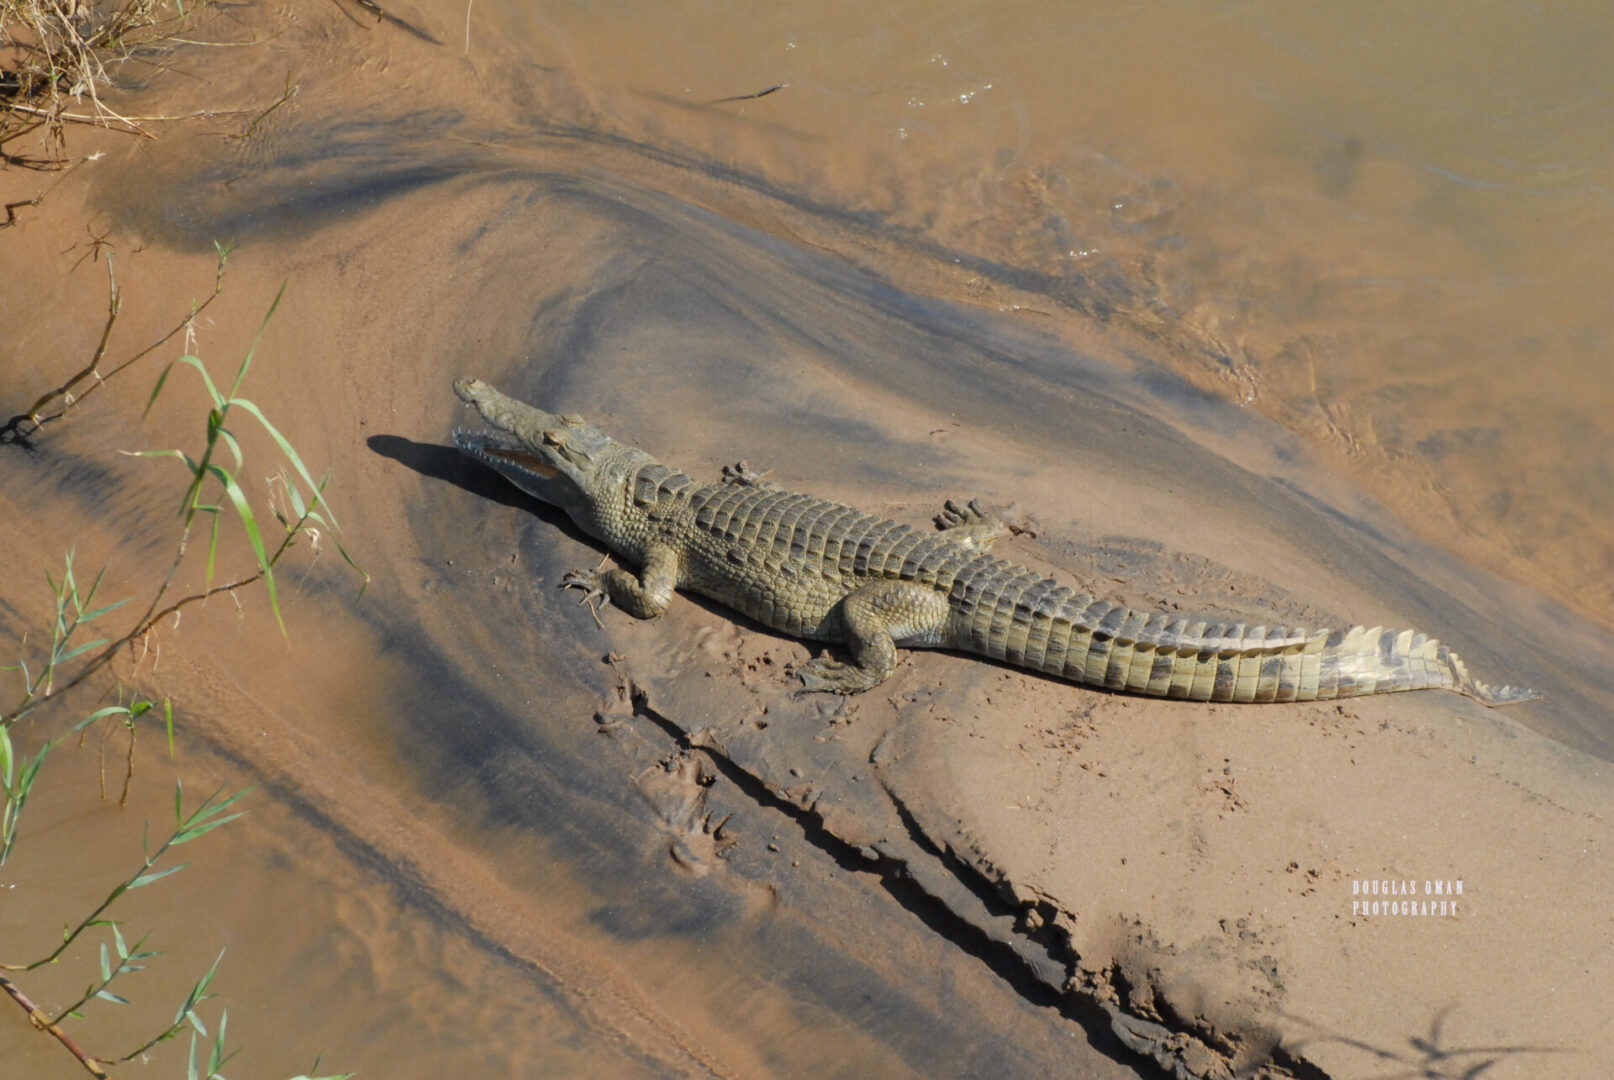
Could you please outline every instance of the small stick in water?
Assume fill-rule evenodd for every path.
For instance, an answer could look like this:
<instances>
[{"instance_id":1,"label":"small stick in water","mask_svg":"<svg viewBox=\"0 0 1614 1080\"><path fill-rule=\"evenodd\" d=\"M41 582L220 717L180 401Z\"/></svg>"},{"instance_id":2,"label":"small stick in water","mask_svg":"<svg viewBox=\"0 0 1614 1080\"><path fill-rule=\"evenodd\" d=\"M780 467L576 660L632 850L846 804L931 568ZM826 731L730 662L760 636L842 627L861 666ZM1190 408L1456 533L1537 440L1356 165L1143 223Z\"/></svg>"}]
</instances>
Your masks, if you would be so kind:
<instances>
[{"instance_id":1,"label":"small stick in water","mask_svg":"<svg viewBox=\"0 0 1614 1080\"><path fill-rule=\"evenodd\" d=\"M789 84L780 83L757 92L717 99L706 104L717 104L757 99L764 97L784 88Z\"/></svg>"}]
</instances>

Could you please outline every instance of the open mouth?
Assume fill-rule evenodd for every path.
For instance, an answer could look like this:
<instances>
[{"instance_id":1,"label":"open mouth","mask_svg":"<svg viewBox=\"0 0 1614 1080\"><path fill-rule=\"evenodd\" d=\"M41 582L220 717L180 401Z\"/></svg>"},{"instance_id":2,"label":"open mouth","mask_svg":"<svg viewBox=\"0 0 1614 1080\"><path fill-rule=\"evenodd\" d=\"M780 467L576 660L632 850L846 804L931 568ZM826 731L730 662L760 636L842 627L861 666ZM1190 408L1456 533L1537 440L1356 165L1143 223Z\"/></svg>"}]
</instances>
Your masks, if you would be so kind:
<instances>
[{"instance_id":1,"label":"open mouth","mask_svg":"<svg viewBox=\"0 0 1614 1080\"><path fill-rule=\"evenodd\" d=\"M502 445L498 435L456 429L453 435L456 445L463 451L494 467L505 465L513 466L542 477L551 478L558 475L558 470L528 450Z\"/></svg>"}]
</instances>

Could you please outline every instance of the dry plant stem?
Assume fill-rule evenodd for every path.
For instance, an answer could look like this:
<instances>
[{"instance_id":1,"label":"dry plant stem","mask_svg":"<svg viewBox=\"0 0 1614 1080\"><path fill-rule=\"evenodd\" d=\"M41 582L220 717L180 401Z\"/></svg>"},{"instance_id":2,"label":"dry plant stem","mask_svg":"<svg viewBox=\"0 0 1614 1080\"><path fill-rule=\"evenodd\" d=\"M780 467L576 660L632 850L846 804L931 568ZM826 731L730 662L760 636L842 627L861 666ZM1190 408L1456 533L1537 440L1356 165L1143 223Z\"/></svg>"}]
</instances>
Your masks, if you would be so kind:
<instances>
[{"instance_id":1,"label":"dry plant stem","mask_svg":"<svg viewBox=\"0 0 1614 1080\"><path fill-rule=\"evenodd\" d=\"M119 802L120 808L126 808L134 769L134 758L137 734L137 727L132 723L125 723L129 734L129 740L126 758L126 771Z\"/></svg>"},{"instance_id":2,"label":"dry plant stem","mask_svg":"<svg viewBox=\"0 0 1614 1080\"><path fill-rule=\"evenodd\" d=\"M125 116L110 112L105 116L100 116L61 112L14 104L7 107L13 111L81 123L104 125L109 117L123 123L128 124L133 132L155 141L156 136L138 126L137 121L152 122L210 118L217 116L241 113L248 111L244 109L220 109L199 111L186 114L168 114Z\"/></svg>"},{"instance_id":3,"label":"dry plant stem","mask_svg":"<svg viewBox=\"0 0 1614 1080\"><path fill-rule=\"evenodd\" d=\"M34 424L31 430L19 433L23 438L35 434L47 423L64 417L78 403L106 382L161 347L186 328L221 294L224 259L220 259L216 271L214 291L162 337L103 374L98 369L107 349L110 336L121 306L121 294L116 284L112 253L108 251L109 298L107 318L99 345L89 364L72 376L60 386L41 396L20 418ZM75 389L90 379L95 380L75 397ZM59 400L62 405L53 412L43 412Z\"/></svg>"},{"instance_id":4,"label":"dry plant stem","mask_svg":"<svg viewBox=\"0 0 1614 1080\"><path fill-rule=\"evenodd\" d=\"M60 171L52 183L29 199L20 200L4 204L7 219L0 223L0 229L18 224L15 211L23 207L38 207L41 203L67 175L88 161L97 160L103 155L98 152L79 158ZM13 134L10 138L36 130L39 125L35 125ZM8 160L6 155L0 150L0 161ZM1 147L8 138L0 138Z\"/></svg>"},{"instance_id":5,"label":"dry plant stem","mask_svg":"<svg viewBox=\"0 0 1614 1080\"><path fill-rule=\"evenodd\" d=\"M120 808L126 806L133 775L135 747L138 728L132 723L125 724L129 734L129 741L126 757L126 773L119 801ZM103 801L107 798L106 781L105 754L106 744L113 731L114 717L108 717L98 747L98 766L100 797Z\"/></svg>"},{"instance_id":6,"label":"dry plant stem","mask_svg":"<svg viewBox=\"0 0 1614 1080\"><path fill-rule=\"evenodd\" d=\"M0 151L0 159L10 165L41 170L61 169L65 159L67 123L92 123L111 128L115 125L151 140L157 136L140 125L142 121L190 118L183 116L133 116L121 114L100 97L100 90L114 84L109 66L132 62L169 70L167 65L138 53L145 47L182 40L177 35L194 23L198 11L211 5L209 0L198 0L187 7L183 0L175 0L171 11L164 0L127 0L94 6L84 0L3 0L0 31L8 50L7 66L17 90L0 104L0 147L23 135L41 132L42 154L33 156ZM88 111L71 112L68 107L87 98Z\"/></svg>"},{"instance_id":7,"label":"dry plant stem","mask_svg":"<svg viewBox=\"0 0 1614 1080\"><path fill-rule=\"evenodd\" d=\"M127 126L131 132L155 141L155 135L139 126L137 120L156 120L183 119L187 117L150 116L134 117L126 117L116 113L97 101L97 106L105 110L104 115L93 115L75 114L17 104L7 106L11 111L43 117L53 120L66 120L79 123L87 123L106 126L109 118ZM193 117L212 115L205 113L196 113Z\"/></svg>"},{"instance_id":8,"label":"dry plant stem","mask_svg":"<svg viewBox=\"0 0 1614 1080\"><path fill-rule=\"evenodd\" d=\"M0 986L27 1014L30 1021L36 1029L49 1033L69 1051L91 1075L101 1080L109 1080L109 1075L97 1060L91 1057L65 1032L41 1010L12 982L4 976L0 976Z\"/></svg>"},{"instance_id":9,"label":"dry plant stem","mask_svg":"<svg viewBox=\"0 0 1614 1080\"><path fill-rule=\"evenodd\" d=\"M261 122L272 113L286 104L300 92L300 84L292 83L290 73L288 72L285 89L279 98L255 117L242 132L225 136L230 139L245 140L251 137Z\"/></svg>"}]
</instances>

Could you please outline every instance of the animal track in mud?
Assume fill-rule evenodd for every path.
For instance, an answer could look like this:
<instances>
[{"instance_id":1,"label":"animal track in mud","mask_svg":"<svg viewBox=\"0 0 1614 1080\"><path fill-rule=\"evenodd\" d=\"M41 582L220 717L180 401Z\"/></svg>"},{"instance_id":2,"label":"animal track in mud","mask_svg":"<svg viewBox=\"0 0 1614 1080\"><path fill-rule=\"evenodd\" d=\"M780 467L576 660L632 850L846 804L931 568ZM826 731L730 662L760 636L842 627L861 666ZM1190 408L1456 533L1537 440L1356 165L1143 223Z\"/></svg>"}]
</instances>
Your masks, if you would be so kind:
<instances>
[{"instance_id":1,"label":"animal track in mud","mask_svg":"<svg viewBox=\"0 0 1614 1080\"><path fill-rule=\"evenodd\" d=\"M717 777L706 770L701 760L687 749L679 749L632 777L633 787L655 815L658 826L669 835L667 853L675 868L692 876L704 876L721 865L720 860L739 843L728 823L733 816L708 809L708 794ZM593 716L600 732L615 740L636 739L643 748L645 738L634 723L638 717L636 695L638 691L627 671L625 658L614 651L603 658L617 676L611 696Z\"/></svg>"},{"instance_id":2,"label":"animal track in mud","mask_svg":"<svg viewBox=\"0 0 1614 1080\"><path fill-rule=\"evenodd\" d=\"M1248 804L1236 789L1237 780L1231 762L1224 758L1221 768L1207 767L1207 776L1200 781L1199 790L1204 793L1220 797L1223 811L1227 813L1234 813L1245 810ZM1220 812L1216 815L1220 818L1224 815Z\"/></svg>"},{"instance_id":3,"label":"animal track in mud","mask_svg":"<svg viewBox=\"0 0 1614 1080\"><path fill-rule=\"evenodd\" d=\"M751 694L757 704L759 715L766 716L766 699L781 687L791 685L794 680L794 669L805 657L805 645L781 641L763 634L753 633L726 619L716 623L699 627L692 636L695 650L709 658L709 662L726 666L730 675ZM721 678L725 672L715 666L704 673L707 678ZM765 720L757 726L767 726Z\"/></svg>"},{"instance_id":4,"label":"animal track in mud","mask_svg":"<svg viewBox=\"0 0 1614 1080\"><path fill-rule=\"evenodd\" d=\"M1321 878L1321 872L1313 867L1305 871L1302 879L1303 885L1297 892L1298 896L1304 898L1313 895L1317 892L1317 884ZM1290 861L1285 867L1285 873L1293 874L1300 871L1300 865L1294 861Z\"/></svg>"},{"instance_id":5,"label":"animal track in mud","mask_svg":"<svg viewBox=\"0 0 1614 1080\"><path fill-rule=\"evenodd\" d=\"M739 842L726 827L732 816L707 809L708 792L715 779L689 751L681 750L633 778L635 788L655 814L663 830L670 834L668 853L675 866L692 876L703 876L719 866L719 861Z\"/></svg>"}]
</instances>

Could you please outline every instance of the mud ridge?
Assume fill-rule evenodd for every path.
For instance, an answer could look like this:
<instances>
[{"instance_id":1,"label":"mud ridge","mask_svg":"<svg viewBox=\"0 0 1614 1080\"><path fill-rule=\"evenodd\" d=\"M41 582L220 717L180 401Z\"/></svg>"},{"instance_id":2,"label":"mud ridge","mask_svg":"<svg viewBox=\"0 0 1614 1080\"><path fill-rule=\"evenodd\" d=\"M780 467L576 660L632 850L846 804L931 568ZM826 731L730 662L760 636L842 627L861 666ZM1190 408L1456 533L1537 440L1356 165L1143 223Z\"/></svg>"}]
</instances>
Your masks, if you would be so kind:
<instances>
[{"instance_id":1,"label":"mud ridge","mask_svg":"<svg viewBox=\"0 0 1614 1080\"><path fill-rule=\"evenodd\" d=\"M1039 976L1027 957L987 934L981 927L958 914L947 902L925 887L915 876L913 865L876 847L860 847L834 834L814 810L789 799L729 757L719 742L694 736L650 704L648 692L636 682L629 682L632 716L653 723L678 749L700 755L743 796L762 808L780 812L800 826L805 840L831 858L843 870L874 875L891 898L940 936L984 964L1031 1004L1053 1009L1082 1028L1093 1047L1128 1065L1136 1065L1126 1041L1118 1038L1106 1013L1092 1002L1063 993ZM1140 1075L1166 1077L1172 1073L1151 1071Z\"/></svg>"},{"instance_id":2,"label":"mud ridge","mask_svg":"<svg viewBox=\"0 0 1614 1080\"><path fill-rule=\"evenodd\" d=\"M933 871L893 852L887 841L861 847L832 832L816 809L817 800L792 800L730 757L720 740L687 729L652 706L648 690L630 678L625 686L633 717L651 722L680 750L699 754L742 795L759 806L782 813L802 827L804 839L848 871L874 874L890 897L937 934L980 961L1030 1003L1052 1009L1082 1028L1092 1046L1148 1076L1179 1080L1231 1080L1235 1075L1275 1080L1328 1080L1330 1075L1279 1047L1271 1047L1261 1063L1235 1062L1244 1037L1212 1031L1163 1009L1164 1024L1125 1011L1115 1002L1128 1000L1130 988L1115 964L1094 983L1081 983L1074 974L1079 960L1052 916L1058 911L1049 902L1017 903L1008 882L996 882L929 836L897 795L881 785L913 846L935 863ZM986 917L978 922L962 912L974 908ZM1005 927L1002 935L990 932L992 923Z\"/></svg>"},{"instance_id":3,"label":"mud ridge","mask_svg":"<svg viewBox=\"0 0 1614 1080\"><path fill-rule=\"evenodd\" d=\"M1251 1062L1235 1062L1245 1038L1216 1030L1177 1013L1164 994L1152 989L1150 994L1165 1024L1126 1012L1114 1002L1131 1000L1133 988L1119 963L1113 963L1086 983L1073 974L1057 989L1091 1004L1106 1015L1114 1036L1135 1053L1151 1059L1169 1076L1197 1080L1241 1075L1299 1080L1331 1080L1326 1072L1276 1045L1269 1046L1257 1072L1248 1072ZM1044 950L1070 972L1079 972L1080 958L1060 929L1056 916L1075 917L1047 900L1017 901L1012 883L1002 878L995 881L946 845L930 836L899 795L887 784L881 786L912 841L958 883L974 892L983 903L1016 918L1015 937Z\"/></svg>"}]
</instances>

